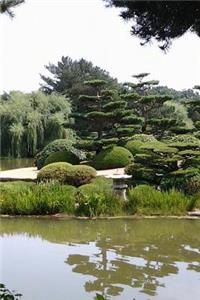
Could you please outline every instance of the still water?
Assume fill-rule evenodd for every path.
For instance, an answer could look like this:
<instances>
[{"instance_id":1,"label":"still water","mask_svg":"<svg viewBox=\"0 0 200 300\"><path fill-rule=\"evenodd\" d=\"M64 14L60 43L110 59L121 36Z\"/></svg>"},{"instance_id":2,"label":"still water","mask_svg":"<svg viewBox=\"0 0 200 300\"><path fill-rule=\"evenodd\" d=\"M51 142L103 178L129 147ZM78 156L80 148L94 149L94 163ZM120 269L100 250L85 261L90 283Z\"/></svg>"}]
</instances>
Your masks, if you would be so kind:
<instances>
[{"instance_id":1,"label":"still water","mask_svg":"<svg viewBox=\"0 0 200 300\"><path fill-rule=\"evenodd\" d=\"M32 158L9 158L1 157L0 160L0 171L13 169L29 167L33 167L34 165L34 159Z\"/></svg>"},{"instance_id":2,"label":"still water","mask_svg":"<svg viewBox=\"0 0 200 300\"><path fill-rule=\"evenodd\" d=\"M23 294L22 300L79 300L94 299L96 292L105 295L107 299L144 300L189 300L200 300L200 220L147 219L135 220L100 220L96 221L80 220L66 220L23 218L1 219L0 239L1 243L1 282L5 283L7 287Z\"/></svg>"}]
</instances>

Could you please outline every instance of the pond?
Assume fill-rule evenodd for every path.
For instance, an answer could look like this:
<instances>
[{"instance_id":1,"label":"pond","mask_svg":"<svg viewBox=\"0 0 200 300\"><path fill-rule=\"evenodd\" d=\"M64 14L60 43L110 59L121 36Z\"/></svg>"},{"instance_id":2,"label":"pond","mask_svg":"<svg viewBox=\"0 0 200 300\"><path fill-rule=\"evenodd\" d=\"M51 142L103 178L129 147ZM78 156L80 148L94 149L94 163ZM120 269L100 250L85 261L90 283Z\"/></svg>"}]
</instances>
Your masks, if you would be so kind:
<instances>
[{"instance_id":1,"label":"pond","mask_svg":"<svg viewBox=\"0 0 200 300\"><path fill-rule=\"evenodd\" d=\"M1 157L0 160L0 171L13 169L29 167L33 167L34 165L34 158L15 158Z\"/></svg>"},{"instance_id":2,"label":"pond","mask_svg":"<svg viewBox=\"0 0 200 300\"><path fill-rule=\"evenodd\" d=\"M103 294L107 299L144 300L154 299L158 300L200 300L200 220L163 219L113 220L66 220L31 218L2 218L1 223L0 235L1 245L1 277L0 282L4 283L7 287L23 294L21 299L30 300L67 300L85 300L93 299L96 293Z\"/></svg>"}]
</instances>

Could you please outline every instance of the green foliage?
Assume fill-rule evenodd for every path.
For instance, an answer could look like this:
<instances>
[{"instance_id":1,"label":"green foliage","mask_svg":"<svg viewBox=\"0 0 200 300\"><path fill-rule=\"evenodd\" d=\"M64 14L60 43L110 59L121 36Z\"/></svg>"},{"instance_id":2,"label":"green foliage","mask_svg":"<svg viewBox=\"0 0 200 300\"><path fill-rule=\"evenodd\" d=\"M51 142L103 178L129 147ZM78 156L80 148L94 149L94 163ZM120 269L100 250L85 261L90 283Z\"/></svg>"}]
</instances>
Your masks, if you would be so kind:
<instances>
[{"instance_id":1,"label":"green foliage","mask_svg":"<svg viewBox=\"0 0 200 300\"><path fill-rule=\"evenodd\" d=\"M40 184L20 182L14 182L12 183L1 183L0 186L1 193L0 194L0 206L2 214L17 215L41 215L61 213L65 212L69 214L74 214L75 206L75 194L76 188L69 186L61 185L57 183Z\"/></svg>"},{"instance_id":2,"label":"green foliage","mask_svg":"<svg viewBox=\"0 0 200 300\"><path fill-rule=\"evenodd\" d=\"M95 94L93 95L81 95L77 104L77 112L71 115L74 117L74 122L71 127L76 131L79 137L86 143L84 145L80 139L80 143L78 140L79 148L82 146L85 151L88 142L90 145L90 150L96 151L97 154L102 150L106 141L106 145L113 145L111 140L115 138L118 141L121 136L120 129L120 121L126 114L126 101L121 101L121 100L116 90L106 90L101 87L107 84L106 81L98 79L92 79L83 83L89 86L94 88Z\"/></svg>"},{"instance_id":3,"label":"green foliage","mask_svg":"<svg viewBox=\"0 0 200 300\"><path fill-rule=\"evenodd\" d=\"M84 154L79 150L73 147L71 141L70 141L66 139L57 139L59 140L55 140L47 145L48 146L45 146L43 150L37 154L36 159L36 165L38 168L39 169L44 166L46 161L50 155L56 152L57 152L67 151L69 157L72 161L71 162L73 163L77 163L82 159L84 158ZM52 157L55 158L55 156Z\"/></svg>"},{"instance_id":4,"label":"green foliage","mask_svg":"<svg viewBox=\"0 0 200 300\"><path fill-rule=\"evenodd\" d=\"M194 176L190 178L186 181L185 186L183 187L185 191L185 193L191 195L197 194L199 193L200 195L200 172L199 175Z\"/></svg>"},{"instance_id":5,"label":"green foliage","mask_svg":"<svg viewBox=\"0 0 200 300\"><path fill-rule=\"evenodd\" d=\"M179 105L172 100L170 95L158 93L153 94L152 92L156 89L153 87L159 83L155 81L143 81L144 77L150 75L145 72L144 76L136 75L132 76L138 79L138 83L124 83L124 91L122 95L121 94L122 99L126 100L128 108L132 109L132 113L135 117L138 122L138 133L149 134L153 134L156 138L160 139L178 130L187 131L193 129L193 125L192 121L188 118L188 114L186 109L184 105Z\"/></svg>"},{"instance_id":6,"label":"green foliage","mask_svg":"<svg viewBox=\"0 0 200 300\"><path fill-rule=\"evenodd\" d=\"M105 297L100 294L96 294L96 296L95 300L106 300L106 298L103 298Z\"/></svg>"},{"instance_id":7,"label":"green foliage","mask_svg":"<svg viewBox=\"0 0 200 300\"><path fill-rule=\"evenodd\" d=\"M158 46L163 50L168 49L174 39L180 37L188 31L195 33L200 37L200 29L198 25L200 21L199 12L199 3L195 1L190 2L188 1L181 2L179 1L173 1L165 2L167 1L152 2L146 1L141 5L136 1L132 1L126 0L122 1L116 0L104 0L110 7L114 6L121 9L119 15L126 21L131 22L131 34L138 37L143 40L142 45L152 42L152 40L156 40L158 43L162 43Z\"/></svg>"},{"instance_id":8,"label":"green foliage","mask_svg":"<svg viewBox=\"0 0 200 300\"><path fill-rule=\"evenodd\" d=\"M106 216L112 216L128 214L161 215L185 215L187 211L196 208L200 208L200 192L191 196L186 195L173 189L166 192L162 192L148 185L139 185L133 188L128 191L128 200L126 201L113 194L112 187L112 180L105 178L97 177L88 184L83 185L78 188L72 186L59 184L58 182L40 183L38 184L30 182L14 182L0 183L0 208L2 214L15 215L41 215L61 213L65 213L71 215L91 217ZM195 180L195 187L197 186Z\"/></svg>"},{"instance_id":9,"label":"green foliage","mask_svg":"<svg viewBox=\"0 0 200 300\"><path fill-rule=\"evenodd\" d=\"M102 216L112 216L120 214L122 212L123 200L116 196L112 193L112 190L104 189L99 189L95 184L91 184L89 185L80 187L77 193L76 194L76 215L81 216L93 217Z\"/></svg>"},{"instance_id":10,"label":"green foliage","mask_svg":"<svg viewBox=\"0 0 200 300\"><path fill-rule=\"evenodd\" d=\"M5 300L19 300L19 298L23 295L19 293L17 293L14 291L12 291L6 288L6 286L4 284L0 283L0 299Z\"/></svg>"},{"instance_id":11,"label":"green foliage","mask_svg":"<svg viewBox=\"0 0 200 300\"><path fill-rule=\"evenodd\" d=\"M40 181L59 181L60 183L64 183L66 180L66 174L68 170L71 166L71 164L64 162L54 162L56 163L52 163L45 166L38 172L37 176L37 180Z\"/></svg>"},{"instance_id":12,"label":"green foliage","mask_svg":"<svg viewBox=\"0 0 200 300\"><path fill-rule=\"evenodd\" d=\"M64 177L65 183L66 183L77 187L82 185L90 183L96 176L96 170L93 168L89 166L85 165L75 165L77 166L72 166L66 170L65 175L65 179Z\"/></svg>"},{"instance_id":13,"label":"green foliage","mask_svg":"<svg viewBox=\"0 0 200 300\"><path fill-rule=\"evenodd\" d=\"M66 151L60 151L54 152L49 155L45 161L45 165L47 165L56 162L67 162L72 164L76 164L80 161L79 160L76 155L75 156L72 152L68 151L64 150Z\"/></svg>"},{"instance_id":14,"label":"green foliage","mask_svg":"<svg viewBox=\"0 0 200 300\"><path fill-rule=\"evenodd\" d=\"M27 94L20 92L11 92L7 95L2 95L0 98L0 108L1 130L1 155L19 157L33 157L36 153L39 150L50 141L59 138L66 138L74 140L74 138L71 130L64 128L65 123L69 121L69 115L71 112L71 108L67 99L62 96L54 94L47 96L40 92L38 92Z\"/></svg>"},{"instance_id":15,"label":"green foliage","mask_svg":"<svg viewBox=\"0 0 200 300\"><path fill-rule=\"evenodd\" d=\"M111 77L108 72L98 67L93 65L92 62L86 60L82 58L79 60L73 60L67 56L66 57L62 56L61 60L56 64L50 64L44 67L51 73L51 77L44 76L42 75L41 77L44 83L42 85L42 89L45 93L49 94L53 92L64 94L70 97L75 111L77 111L77 102L80 95L94 95L95 91L96 84L102 81L107 82L107 87L114 88L118 87L117 80ZM95 83L89 85L84 83L91 80Z\"/></svg>"},{"instance_id":16,"label":"green foliage","mask_svg":"<svg viewBox=\"0 0 200 300\"><path fill-rule=\"evenodd\" d=\"M195 205L195 199L186 197L184 194L174 190L171 190L167 192L162 192L157 190L150 186L146 185L140 185L129 190L127 208L129 212L135 214L135 213L139 214L152 215L184 215L187 211L192 209Z\"/></svg>"},{"instance_id":17,"label":"green foliage","mask_svg":"<svg viewBox=\"0 0 200 300\"><path fill-rule=\"evenodd\" d=\"M127 167L125 170L127 174L132 175L132 178L135 183L142 182L146 182L153 185L160 186L164 189L176 188L176 189L184 191L184 184L187 179L200 173L200 168L200 147L199 149L200 142L198 138L187 134L182 135L177 135L167 140L166 143L158 141L154 141L143 143L136 141L129 141L126 145L134 154L134 163Z\"/></svg>"},{"instance_id":18,"label":"green foliage","mask_svg":"<svg viewBox=\"0 0 200 300\"><path fill-rule=\"evenodd\" d=\"M99 170L102 169L108 169L125 167L127 165L131 163L133 157L130 151L125 148L116 146L112 147L110 147L102 151L98 154L96 156L93 161L93 164L95 168Z\"/></svg>"},{"instance_id":19,"label":"green foliage","mask_svg":"<svg viewBox=\"0 0 200 300\"><path fill-rule=\"evenodd\" d=\"M141 147L145 145L148 143L155 142L157 141L154 136L145 134L137 134L133 136L132 136L130 141L127 142L125 146L133 155L140 153L144 153L146 151Z\"/></svg>"}]
</instances>

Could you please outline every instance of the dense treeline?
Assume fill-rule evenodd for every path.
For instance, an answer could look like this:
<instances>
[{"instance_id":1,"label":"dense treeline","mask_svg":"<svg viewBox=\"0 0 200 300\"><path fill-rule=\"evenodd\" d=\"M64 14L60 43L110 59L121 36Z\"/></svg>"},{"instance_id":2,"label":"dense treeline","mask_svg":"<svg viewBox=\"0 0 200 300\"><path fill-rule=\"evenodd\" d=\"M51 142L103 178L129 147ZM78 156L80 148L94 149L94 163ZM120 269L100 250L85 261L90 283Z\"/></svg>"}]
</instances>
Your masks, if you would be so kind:
<instances>
[{"instance_id":1,"label":"dense treeline","mask_svg":"<svg viewBox=\"0 0 200 300\"><path fill-rule=\"evenodd\" d=\"M1 156L33 157L50 142L56 139L67 139L71 145L77 133L79 142L74 145L88 152L93 151L97 153L105 147L113 144L121 146L135 134L153 134L158 140L178 134L193 133L199 138L200 118L200 96L197 89L191 89L180 92L166 87L160 86L158 81L145 79L150 74L144 73L134 76L133 82L119 83L104 70L83 59L73 60L69 57L62 57L58 64L49 64L46 68L51 73L49 77L41 75L42 80L41 91L33 93L12 92L8 94L4 93L0 98L1 138Z\"/></svg>"},{"instance_id":2,"label":"dense treeline","mask_svg":"<svg viewBox=\"0 0 200 300\"><path fill-rule=\"evenodd\" d=\"M55 94L47 95L41 92L38 92L27 94L20 92L11 92L8 94L3 94L0 98L1 137L1 156L28 157L34 157L37 151L41 149L49 142L58 138L73 138L73 135L70 130L64 128L64 124L69 121L69 116L71 109L69 101L63 96Z\"/></svg>"}]
</instances>

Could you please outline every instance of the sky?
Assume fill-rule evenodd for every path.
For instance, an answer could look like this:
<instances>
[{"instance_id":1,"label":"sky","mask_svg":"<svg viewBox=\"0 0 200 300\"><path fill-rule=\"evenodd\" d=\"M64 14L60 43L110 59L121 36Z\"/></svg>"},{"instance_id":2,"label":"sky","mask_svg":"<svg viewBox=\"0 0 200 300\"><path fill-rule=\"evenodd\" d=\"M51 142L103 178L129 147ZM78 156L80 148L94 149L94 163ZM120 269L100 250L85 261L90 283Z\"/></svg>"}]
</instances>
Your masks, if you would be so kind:
<instances>
[{"instance_id":1,"label":"sky","mask_svg":"<svg viewBox=\"0 0 200 300\"><path fill-rule=\"evenodd\" d=\"M26 2L14 10L16 18L12 19L5 15L0 15L0 22L1 39L0 50L0 92L14 90L19 90L26 92L37 90L42 82L40 74L49 75L44 66L50 63L56 63L60 60L62 56L69 56L73 59L78 59L83 58L106 70L120 82L133 81L132 75L143 72L147 72L151 73L149 79L159 80L160 84L179 90L191 88L196 84L200 85L200 38L193 34L189 33L174 41L170 49L166 54L158 48L157 44L142 46L140 44L141 40L130 35L131 23L123 21L119 16L119 10L115 8L106 8L105 3L101 0L26 0Z\"/></svg>"}]
</instances>

